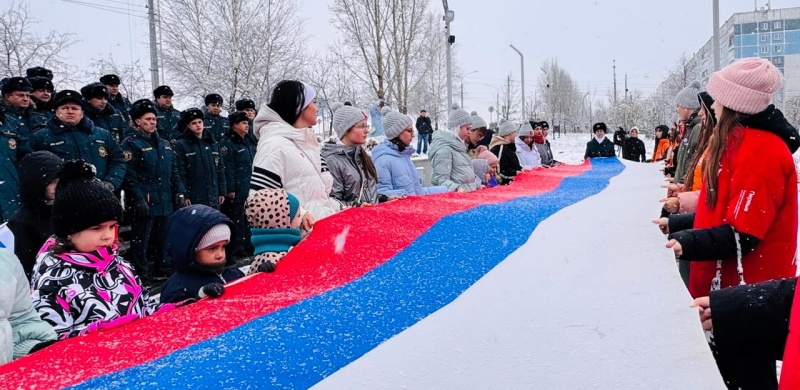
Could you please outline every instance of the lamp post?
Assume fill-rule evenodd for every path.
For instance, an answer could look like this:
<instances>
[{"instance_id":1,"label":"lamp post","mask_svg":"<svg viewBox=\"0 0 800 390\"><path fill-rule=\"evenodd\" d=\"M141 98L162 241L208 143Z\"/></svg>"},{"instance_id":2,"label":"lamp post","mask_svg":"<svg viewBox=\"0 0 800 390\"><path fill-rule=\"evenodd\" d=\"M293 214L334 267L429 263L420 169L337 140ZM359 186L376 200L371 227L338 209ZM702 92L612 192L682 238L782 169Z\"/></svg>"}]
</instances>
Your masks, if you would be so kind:
<instances>
[{"instance_id":1,"label":"lamp post","mask_svg":"<svg viewBox=\"0 0 800 390\"><path fill-rule=\"evenodd\" d=\"M447 77L447 88L448 104L447 111L451 109L453 101L452 96L452 75L451 52L451 45L455 42L455 37L450 34L450 24L454 19L454 12L448 8L447 0L443 0L444 14L443 19L445 23L446 46L447 44L446 53Z\"/></svg>"},{"instance_id":2,"label":"lamp post","mask_svg":"<svg viewBox=\"0 0 800 390\"><path fill-rule=\"evenodd\" d=\"M479 71L475 70L461 76L460 81L460 102L462 110L464 107L464 98L463 81L465 77L471 74L477 73Z\"/></svg>"},{"instance_id":3,"label":"lamp post","mask_svg":"<svg viewBox=\"0 0 800 390\"><path fill-rule=\"evenodd\" d=\"M512 44L508 45L515 51L519 54L520 58L521 66L521 77L522 103L521 107L522 115L522 120L524 121L526 120L525 103L525 90L524 67L524 58L522 53L516 48Z\"/></svg>"}]
</instances>

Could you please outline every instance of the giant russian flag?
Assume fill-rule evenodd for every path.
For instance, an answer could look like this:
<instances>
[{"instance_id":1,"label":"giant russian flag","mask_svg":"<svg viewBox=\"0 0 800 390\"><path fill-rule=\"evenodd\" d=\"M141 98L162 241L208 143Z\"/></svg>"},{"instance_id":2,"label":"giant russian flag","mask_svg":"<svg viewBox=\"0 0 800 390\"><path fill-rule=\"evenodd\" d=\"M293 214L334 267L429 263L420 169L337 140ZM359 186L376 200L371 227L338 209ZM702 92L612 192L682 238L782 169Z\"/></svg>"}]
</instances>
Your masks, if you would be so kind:
<instances>
[{"instance_id":1,"label":"giant russian flag","mask_svg":"<svg viewBox=\"0 0 800 390\"><path fill-rule=\"evenodd\" d=\"M0 367L0 388L138 389L143 388L491 389L578 388L627 389L723 388L717 370L670 252L663 248L664 238L649 221L657 213L661 179L655 165L596 158L581 165L537 170L520 175L512 185L463 194L454 193L404 199L370 208L351 209L319 222L310 236L290 252L273 274L259 274L228 287L222 299L206 300L125 326L63 341L45 350Z\"/></svg>"}]
</instances>

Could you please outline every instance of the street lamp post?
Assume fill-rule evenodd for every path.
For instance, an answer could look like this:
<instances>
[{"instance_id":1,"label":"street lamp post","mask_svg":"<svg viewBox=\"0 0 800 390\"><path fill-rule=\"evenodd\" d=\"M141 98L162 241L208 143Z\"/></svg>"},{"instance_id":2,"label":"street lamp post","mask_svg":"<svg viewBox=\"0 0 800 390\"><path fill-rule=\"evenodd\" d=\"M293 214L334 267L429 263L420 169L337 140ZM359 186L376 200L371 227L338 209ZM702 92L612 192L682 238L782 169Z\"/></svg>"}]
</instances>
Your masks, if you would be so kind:
<instances>
[{"instance_id":1,"label":"street lamp post","mask_svg":"<svg viewBox=\"0 0 800 390\"><path fill-rule=\"evenodd\" d=\"M454 36L451 36L450 31L450 24L454 19L454 12L448 8L447 0L443 0L444 13L443 20L445 21L446 45L447 45L446 52L447 78L447 88L448 104L447 111L451 109L453 101L452 96L452 75L451 52L451 46L454 41Z\"/></svg>"},{"instance_id":2,"label":"street lamp post","mask_svg":"<svg viewBox=\"0 0 800 390\"><path fill-rule=\"evenodd\" d=\"M521 63L521 77L522 103L521 107L522 113L522 120L524 121L526 120L525 101L525 90L524 67L524 58L522 53L516 48L512 44L508 45L515 51L519 54Z\"/></svg>"}]
</instances>

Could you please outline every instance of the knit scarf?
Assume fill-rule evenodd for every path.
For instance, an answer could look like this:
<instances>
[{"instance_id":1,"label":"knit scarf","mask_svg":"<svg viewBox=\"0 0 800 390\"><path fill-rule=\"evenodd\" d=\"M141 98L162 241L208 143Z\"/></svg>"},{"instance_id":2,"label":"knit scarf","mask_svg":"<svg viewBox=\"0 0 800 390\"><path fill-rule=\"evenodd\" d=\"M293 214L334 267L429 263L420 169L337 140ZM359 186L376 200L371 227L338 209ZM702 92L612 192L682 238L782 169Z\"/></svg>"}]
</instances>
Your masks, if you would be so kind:
<instances>
[{"instance_id":1,"label":"knit scarf","mask_svg":"<svg viewBox=\"0 0 800 390\"><path fill-rule=\"evenodd\" d=\"M534 143L539 144L543 144L545 143L545 139L543 135L534 135L533 138L534 139Z\"/></svg>"},{"instance_id":2,"label":"knit scarf","mask_svg":"<svg viewBox=\"0 0 800 390\"><path fill-rule=\"evenodd\" d=\"M301 239L301 233L300 229L288 228L252 228L251 231L252 236L251 241L255 248L255 255L261 254L267 252L285 252L298 243Z\"/></svg>"}]
</instances>

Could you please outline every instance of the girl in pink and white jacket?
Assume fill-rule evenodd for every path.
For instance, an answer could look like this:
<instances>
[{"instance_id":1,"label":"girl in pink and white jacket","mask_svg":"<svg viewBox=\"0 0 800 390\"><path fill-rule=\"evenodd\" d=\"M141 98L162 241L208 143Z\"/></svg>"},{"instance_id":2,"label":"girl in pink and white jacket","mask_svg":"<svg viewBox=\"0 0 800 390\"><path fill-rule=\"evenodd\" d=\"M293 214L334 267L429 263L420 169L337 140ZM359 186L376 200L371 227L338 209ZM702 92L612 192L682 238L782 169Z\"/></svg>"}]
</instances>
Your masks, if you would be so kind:
<instances>
[{"instance_id":1,"label":"girl in pink and white jacket","mask_svg":"<svg viewBox=\"0 0 800 390\"><path fill-rule=\"evenodd\" d=\"M118 222L122 217L122 207L112 192L95 177L94 167L80 160L66 162L59 176L51 220L55 236L47 240L38 254L31 281L33 303L41 318L52 325L60 340L128 323L138 318L175 307L175 305L156 306L150 299L131 264L117 254Z\"/></svg>"}]
</instances>

